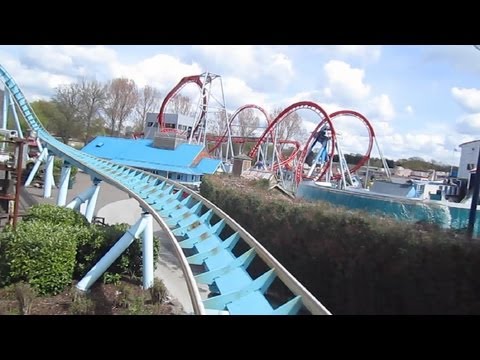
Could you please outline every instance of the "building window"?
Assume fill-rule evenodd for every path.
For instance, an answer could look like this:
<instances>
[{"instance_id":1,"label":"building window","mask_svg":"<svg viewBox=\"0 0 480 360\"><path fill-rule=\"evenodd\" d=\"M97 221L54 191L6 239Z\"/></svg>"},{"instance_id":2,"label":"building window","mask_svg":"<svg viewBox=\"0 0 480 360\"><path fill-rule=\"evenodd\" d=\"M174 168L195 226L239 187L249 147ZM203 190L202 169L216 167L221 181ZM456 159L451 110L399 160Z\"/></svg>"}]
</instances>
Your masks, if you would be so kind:
<instances>
[{"instance_id":1,"label":"building window","mask_svg":"<svg viewBox=\"0 0 480 360\"><path fill-rule=\"evenodd\" d=\"M467 165L467 170L471 170L475 168L475 164L471 163L470 163L468 164Z\"/></svg>"}]
</instances>

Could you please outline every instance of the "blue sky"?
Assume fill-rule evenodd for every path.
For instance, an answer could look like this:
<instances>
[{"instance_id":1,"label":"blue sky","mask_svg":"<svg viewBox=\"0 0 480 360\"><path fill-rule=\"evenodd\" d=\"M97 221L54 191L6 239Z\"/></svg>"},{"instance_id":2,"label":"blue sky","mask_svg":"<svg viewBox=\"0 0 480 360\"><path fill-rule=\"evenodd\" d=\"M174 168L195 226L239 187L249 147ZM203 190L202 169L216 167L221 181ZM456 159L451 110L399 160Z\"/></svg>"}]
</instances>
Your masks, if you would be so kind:
<instances>
[{"instance_id":1,"label":"blue sky","mask_svg":"<svg viewBox=\"0 0 480 360\"><path fill-rule=\"evenodd\" d=\"M270 110L276 107L283 108L296 101L305 100L315 101L329 113L339 109L352 109L364 114L372 123L384 155L396 159L403 157L417 156L450 164L458 162L458 153L453 154L453 148L459 144L480 137L480 52L472 46L379 46L375 45L307 46L232 46L202 45L186 46L139 46L135 45L115 46L57 46L0 46L0 62L15 78L31 102L41 98L47 99L52 95L56 86L74 81L81 77L93 78L104 81L121 75L134 79L139 86L149 85L154 86L164 93L173 87L183 76L197 74L207 70L222 76L227 106L231 112L245 103L254 103ZM355 119L343 118L336 121L345 152L363 152L366 147L366 130ZM315 114L303 110L299 113L304 119L305 129L312 130L318 120ZM185 89L187 95L196 89Z\"/></svg>"}]
</instances>

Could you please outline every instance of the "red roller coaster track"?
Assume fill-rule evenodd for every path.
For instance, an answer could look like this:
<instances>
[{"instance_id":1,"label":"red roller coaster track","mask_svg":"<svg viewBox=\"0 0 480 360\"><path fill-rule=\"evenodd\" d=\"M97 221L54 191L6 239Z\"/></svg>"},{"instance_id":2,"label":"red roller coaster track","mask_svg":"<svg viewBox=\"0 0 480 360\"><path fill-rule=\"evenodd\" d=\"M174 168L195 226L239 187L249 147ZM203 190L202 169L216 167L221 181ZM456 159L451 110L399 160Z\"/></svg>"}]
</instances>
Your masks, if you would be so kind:
<instances>
[{"instance_id":1,"label":"red roller coaster track","mask_svg":"<svg viewBox=\"0 0 480 360\"><path fill-rule=\"evenodd\" d=\"M367 118L361 114L355 111L351 110L340 110L329 115L332 121L337 117L342 116L351 116L356 118L360 120L366 126L369 136L369 142L368 147L364 155L359 162L350 169L349 170L350 173L353 173L360 169L369 159L372 151L375 134L374 130ZM341 179L341 174L337 174L332 178L336 180Z\"/></svg>"},{"instance_id":2,"label":"red roller coaster track","mask_svg":"<svg viewBox=\"0 0 480 360\"><path fill-rule=\"evenodd\" d=\"M289 106L282 111L269 125L250 152L248 156L254 158L259 148L266 140L267 136L273 133L273 129L285 118L293 112L302 109L307 109L312 111L322 117L322 121L317 126L310 136L307 142L307 146L311 142L314 137L323 124L328 123L331 130L333 146L335 141L335 132L329 116L322 107L315 103L310 101L300 101ZM303 164L307 155L307 147L306 145L300 156L300 161L297 165L296 178L298 183L300 181L303 172ZM298 154L299 147L286 159L282 159L280 163L276 167L290 163ZM331 149L331 154L329 154L329 162L333 158L334 146ZM301 169L300 175L298 169ZM325 166L326 169L329 166ZM298 180L299 176L300 180Z\"/></svg>"},{"instance_id":3,"label":"red roller coaster track","mask_svg":"<svg viewBox=\"0 0 480 360\"><path fill-rule=\"evenodd\" d=\"M165 111L167 106L171 99L177 95L184 86L190 83L197 84L200 90L204 89L203 84L201 80L201 75L193 75L182 78L178 84L171 90L167 94L162 103L157 120L159 125L159 130L163 132L172 132L172 129L166 130L165 125ZM203 102L202 111L198 122L193 130L195 132L202 120L206 113L207 99L204 95L203 97ZM176 132L176 129L173 129L173 132Z\"/></svg>"}]
</instances>

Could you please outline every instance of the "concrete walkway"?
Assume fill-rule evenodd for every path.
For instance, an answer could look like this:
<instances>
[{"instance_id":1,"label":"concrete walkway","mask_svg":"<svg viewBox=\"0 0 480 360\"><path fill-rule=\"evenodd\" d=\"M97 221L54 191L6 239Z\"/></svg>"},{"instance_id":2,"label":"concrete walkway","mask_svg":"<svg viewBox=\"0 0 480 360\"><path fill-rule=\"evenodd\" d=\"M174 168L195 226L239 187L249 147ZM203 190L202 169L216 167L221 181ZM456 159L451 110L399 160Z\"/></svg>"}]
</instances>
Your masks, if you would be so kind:
<instances>
[{"instance_id":1,"label":"concrete walkway","mask_svg":"<svg viewBox=\"0 0 480 360\"><path fill-rule=\"evenodd\" d=\"M186 313L193 314L193 309L183 273L180 268L179 263L173 251L173 247L169 240L163 234L159 225L154 221L153 227L154 233L160 240L159 262L154 276L162 280L170 293L181 305ZM97 202L95 216L106 218L105 219L106 224L125 223L132 225L141 217L141 208L136 200L129 198L128 194L120 190L109 184L102 182ZM32 204L39 203L55 204L58 192L57 188L53 187L51 198L43 199L43 188L28 187L23 189L21 207L26 211ZM76 176L76 181L72 189L68 191L67 204L78 194L90 187L92 183L89 175L79 171ZM205 293L207 289L200 289Z\"/></svg>"}]
</instances>

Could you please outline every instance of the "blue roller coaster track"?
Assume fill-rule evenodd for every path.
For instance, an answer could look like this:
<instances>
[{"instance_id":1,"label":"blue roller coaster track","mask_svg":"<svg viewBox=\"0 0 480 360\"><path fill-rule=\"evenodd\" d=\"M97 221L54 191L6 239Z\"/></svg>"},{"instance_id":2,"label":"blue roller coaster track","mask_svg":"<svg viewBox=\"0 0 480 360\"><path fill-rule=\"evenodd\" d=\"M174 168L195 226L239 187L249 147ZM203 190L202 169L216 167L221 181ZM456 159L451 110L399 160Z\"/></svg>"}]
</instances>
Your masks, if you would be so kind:
<instances>
[{"instance_id":1,"label":"blue roller coaster track","mask_svg":"<svg viewBox=\"0 0 480 360\"><path fill-rule=\"evenodd\" d=\"M119 165L90 155L75 149L55 139L42 125L17 84L4 68L0 64L0 78L13 98L30 128L36 132L38 137L49 152L90 175L96 181L104 181L124 191L137 200L142 208L154 218L171 241L184 274L195 314L301 314L330 315L329 311L303 286L258 242L228 215L206 199L182 185L166 178L126 166ZM210 296L203 299L198 288L201 283L210 287ZM280 291L283 297L270 295L274 283L290 291ZM252 275L259 272L260 265L251 266L257 261L265 268L258 276Z\"/></svg>"}]
</instances>

